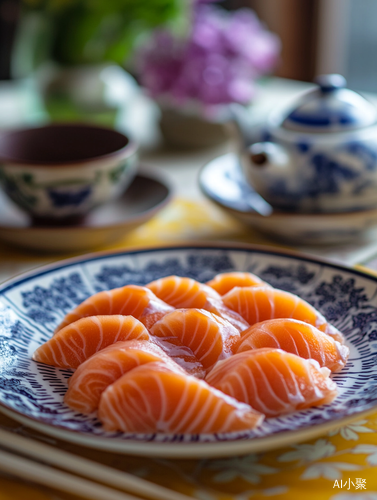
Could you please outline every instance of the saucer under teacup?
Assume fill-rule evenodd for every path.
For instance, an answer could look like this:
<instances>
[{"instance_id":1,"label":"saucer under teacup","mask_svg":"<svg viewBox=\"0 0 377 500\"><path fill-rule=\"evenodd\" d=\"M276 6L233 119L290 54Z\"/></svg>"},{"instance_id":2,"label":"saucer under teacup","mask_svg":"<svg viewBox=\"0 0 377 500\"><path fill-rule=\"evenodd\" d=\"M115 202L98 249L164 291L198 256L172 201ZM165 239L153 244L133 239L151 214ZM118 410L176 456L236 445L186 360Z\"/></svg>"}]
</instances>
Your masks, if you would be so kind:
<instances>
[{"instance_id":1,"label":"saucer under teacup","mask_svg":"<svg viewBox=\"0 0 377 500\"><path fill-rule=\"evenodd\" d=\"M353 241L364 236L366 232L377 225L377 209L331 213L310 213L288 212L277 210L266 203L252 188L244 178L237 155L230 153L213 160L202 168L198 182L203 193L227 212L243 222L275 239L292 244L335 244Z\"/></svg>"},{"instance_id":2,"label":"saucer under teacup","mask_svg":"<svg viewBox=\"0 0 377 500\"><path fill-rule=\"evenodd\" d=\"M58 222L35 221L30 215L22 211L0 191L0 240L30 250L49 253L59 253L83 251L91 251L101 246L113 244L125 236L134 229L145 223L162 209L169 201L171 197L171 190L165 180L141 168L129 187L119 198L93 209L90 213L82 217L73 224Z\"/></svg>"},{"instance_id":3,"label":"saucer under teacup","mask_svg":"<svg viewBox=\"0 0 377 500\"><path fill-rule=\"evenodd\" d=\"M0 179L3 189L12 201L36 220L73 223L96 207L120 197L135 176L138 168L137 153L138 146L122 133L112 129L95 125L76 123L53 124L43 126L2 131L0 135Z\"/></svg>"}]
</instances>

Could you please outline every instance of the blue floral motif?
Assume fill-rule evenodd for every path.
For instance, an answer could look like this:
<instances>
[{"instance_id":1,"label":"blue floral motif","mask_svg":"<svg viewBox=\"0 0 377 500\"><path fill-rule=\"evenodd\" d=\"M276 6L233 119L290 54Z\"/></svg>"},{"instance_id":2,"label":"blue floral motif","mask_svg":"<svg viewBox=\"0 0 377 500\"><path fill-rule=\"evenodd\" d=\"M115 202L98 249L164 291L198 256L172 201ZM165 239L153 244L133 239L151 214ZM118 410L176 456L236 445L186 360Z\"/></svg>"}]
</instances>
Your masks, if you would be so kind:
<instances>
[{"instance_id":1,"label":"blue floral motif","mask_svg":"<svg viewBox=\"0 0 377 500\"><path fill-rule=\"evenodd\" d=\"M343 146L345 150L353 155L357 158L361 159L362 164L366 166L366 170L371 171L375 171L377 168L377 152L375 148L369 147L364 143L355 141L347 143Z\"/></svg>"},{"instance_id":2,"label":"blue floral motif","mask_svg":"<svg viewBox=\"0 0 377 500\"><path fill-rule=\"evenodd\" d=\"M377 330L372 330L374 331L370 332L368 336L370 341L372 341L377 340Z\"/></svg>"},{"instance_id":3,"label":"blue floral motif","mask_svg":"<svg viewBox=\"0 0 377 500\"><path fill-rule=\"evenodd\" d=\"M12 345L10 343L8 339L0 337L0 373L6 369L15 362L16 356L16 348Z\"/></svg>"},{"instance_id":4,"label":"blue floral motif","mask_svg":"<svg viewBox=\"0 0 377 500\"><path fill-rule=\"evenodd\" d=\"M269 195L271 199L275 201L275 206L283 205L285 210L296 210L298 205L303 199L308 197L309 193L308 188L304 185L300 186L300 191L292 192L286 179L278 179L274 182L272 182L269 188Z\"/></svg>"},{"instance_id":5,"label":"blue floral motif","mask_svg":"<svg viewBox=\"0 0 377 500\"><path fill-rule=\"evenodd\" d=\"M353 327L357 329L360 333L362 335L366 334L370 328L376 327L377 321L377 312L376 308L372 308L369 312L361 312L353 316L352 321Z\"/></svg>"},{"instance_id":6,"label":"blue floral motif","mask_svg":"<svg viewBox=\"0 0 377 500\"><path fill-rule=\"evenodd\" d=\"M95 276L97 282L95 286L97 291L114 288L131 284L143 286L148 283L162 277L171 275L184 276L203 282L210 280L215 274L232 270L233 266L228 256L224 253L215 257L213 256L209 257L204 255L189 255L185 263L175 258L167 259L162 262L152 262L145 267L141 273L140 269L133 269L127 265L115 266L104 266L99 273Z\"/></svg>"},{"instance_id":7,"label":"blue floral motif","mask_svg":"<svg viewBox=\"0 0 377 500\"><path fill-rule=\"evenodd\" d=\"M346 279L339 275L334 275L331 283L322 282L319 286L317 286L314 292L317 298L316 304L323 312L329 321L335 321L340 318L342 318L348 313L353 310L354 311L362 309L368 302L368 298L363 288L359 288L355 287L355 279L352 278Z\"/></svg>"},{"instance_id":8,"label":"blue floral motif","mask_svg":"<svg viewBox=\"0 0 377 500\"><path fill-rule=\"evenodd\" d=\"M124 265L118 266L112 266L104 265L101 270L95 277L96 281L95 287L96 291L107 290L124 286L130 284L140 285L144 285L143 279L139 271L137 271L128 266Z\"/></svg>"},{"instance_id":9,"label":"blue floral motif","mask_svg":"<svg viewBox=\"0 0 377 500\"><path fill-rule=\"evenodd\" d=\"M311 148L311 144L309 142L301 141L296 144L297 148L301 153L305 153L309 152L310 148Z\"/></svg>"},{"instance_id":10,"label":"blue floral motif","mask_svg":"<svg viewBox=\"0 0 377 500\"><path fill-rule=\"evenodd\" d=\"M276 177L274 181L269 181L268 192L268 199L277 206L282 206L287 210L295 210L304 201L316 200L324 195L336 194L341 192L345 183L351 187L353 195L361 196L363 191L370 188L370 181L363 182L361 177L365 171L375 171L377 167L377 150L355 141L343 145L333 154L322 152L311 152L310 146L304 142L297 142L296 146L302 156L304 163L302 167L307 172L307 177L303 177L302 182L293 189L289 180L284 177ZM347 160L339 159L342 153ZM359 208L355 205L354 209Z\"/></svg>"},{"instance_id":11,"label":"blue floral motif","mask_svg":"<svg viewBox=\"0 0 377 500\"><path fill-rule=\"evenodd\" d=\"M81 276L77 273L72 273L66 277L55 279L49 288L45 288L41 286L37 286L31 291L26 291L21 293L23 300L22 305L27 311L28 316L36 322L42 324L54 323L57 317L57 313L65 313L81 302L90 295L90 291L86 287L83 282Z\"/></svg>"},{"instance_id":12,"label":"blue floral motif","mask_svg":"<svg viewBox=\"0 0 377 500\"><path fill-rule=\"evenodd\" d=\"M348 166L340 163L333 158L322 153L318 153L311 158L311 162L315 169L315 175L308 187L308 194L312 197L316 197L321 194L326 193L334 194L340 191L340 183L346 180L351 180L358 177L360 174Z\"/></svg>"},{"instance_id":13,"label":"blue floral motif","mask_svg":"<svg viewBox=\"0 0 377 500\"><path fill-rule=\"evenodd\" d=\"M88 186L77 192L63 191L56 190L51 188L47 190L48 195L50 198L54 207L77 206L81 205L90 195L92 191L92 186Z\"/></svg>"},{"instance_id":14,"label":"blue floral motif","mask_svg":"<svg viewBox=\"0 0 377 500\"><path fill-rule=\"evenodd\" d=\"M260 273L261 278L273 286L290 292L295 292L299 286L307 284L311 282L315 276L315 272L308 271L307 267L303 265L282 267L283 266L270 265Z\"/></svg>"}]
</instances>

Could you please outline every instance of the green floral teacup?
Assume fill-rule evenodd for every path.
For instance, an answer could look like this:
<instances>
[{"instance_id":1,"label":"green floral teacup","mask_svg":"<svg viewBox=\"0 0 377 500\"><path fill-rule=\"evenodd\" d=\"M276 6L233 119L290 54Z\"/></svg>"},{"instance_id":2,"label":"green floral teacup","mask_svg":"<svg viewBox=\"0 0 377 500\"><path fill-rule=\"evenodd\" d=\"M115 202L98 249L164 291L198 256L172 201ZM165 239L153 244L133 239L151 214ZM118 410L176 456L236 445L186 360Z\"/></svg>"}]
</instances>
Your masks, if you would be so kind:
<instances>
[{"instance_id":1,"label":"green floral teacup","mask_svg":"<svg viewBox=\"0 0 377 500\"><path fill-rule=\"evenodd\" d=\"M0 133L0 180L7 195L21 208L37 219L67 220L84 215L93 208L122 195L134 177L138 166L137 157L137 145L120 132L107 128L84 124L50 124L40 127L5 131Z\"/></svg>"}]
</instances>

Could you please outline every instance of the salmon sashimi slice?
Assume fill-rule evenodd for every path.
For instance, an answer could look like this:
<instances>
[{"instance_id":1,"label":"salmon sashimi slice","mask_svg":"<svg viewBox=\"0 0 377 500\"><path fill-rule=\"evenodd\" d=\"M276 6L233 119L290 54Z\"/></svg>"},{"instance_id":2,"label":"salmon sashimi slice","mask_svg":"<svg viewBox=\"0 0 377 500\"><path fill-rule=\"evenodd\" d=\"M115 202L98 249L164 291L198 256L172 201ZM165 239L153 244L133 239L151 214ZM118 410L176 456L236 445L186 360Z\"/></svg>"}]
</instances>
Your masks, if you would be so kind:
<instances>
[{"instance_id":1,"label":"salmon sashimi slice","mask_svg":"<svg viewBox=\"0 0 377 500\"><path fill-rule=\"evenodd\" d=\"M206 374L206 370L202 364L194 354L192 350L181 342L178 337L166 337L164 338L151 335L151 342L155 343L159 347L174 361L189 374L203 380Z\"/></svg>"},{"instance_id":2,"label":"salmon sashimi slice","mask_svg":"<svg viewBox=\"0 0 377 500\"><path fill-rule=\"evenodd\" d=\"M303 321L317 327L318 329L331 336L340 343L344 343L344 338L341 332L327 322L323 315L310 304L296 295L289 292L274 288L259 286L257 287L235 287L224 296L223 301L226 306L240 314L250 325L270 319L283 318L291 318Z\"/></svg>"},{"instance_id":3,"label":"salmon sashimi slice","mask_svg":"<svg viewBox=\"0 0 377 500\"><path fill-rule=\"evenodd\" d=\"M244 331L236 352L243 352L251 349L266 348L278 348L297 355L306 359L315 359L321 367L325 366L334 372L340 371L345 366L350 352L347 346L336 341L331 337L309 324L302 321L292 319L281 318L264 321L253 325Z\"/></svg>"},{"instance_id":4,"label":"salmon sashimi slice","mask_svg":"<svg viewBox=\"0 0 377 500\"><path fill-rule=\"evenodd\" d=\"M156 345L146 340L135 340L116 342L97 352L81 364L69 380L69 386L64 398L65 403L72 409L85 414L89 414L98 408L101 395L104 390L123 375L136 367L147 363L159 361L170 364L176 363L160 348Z\"/></svg>"},{"instance_id":5,"label":"salmon sashimi slice","mask_svg":"<svg viewBox=\"0 0 377 500\"><path fill-rule=\"evenodd\" d=\"M209 386L206 382L180 372L161 362L156 362L140 366L127 373L106 389L102 394L99 406L98 415L106 430L111 431L119 430L125 432L148 433L152 432L189 434L210 433L220 433L242 431L253 429L261 423L264 417L248 405L241 403Z\"/></svg>"},{"instance_id":6,"label":"salmon sashimi slice","mask_svg":"<svg viewBox=\"0 0 377 500\"><path fill-rule=\"evenodd\" d=\"M279 349L262 348L238 353L223 361L219 361L205 379L209 384L240 401L245 402L268 417L274 417L313 406L318 406L333 401L337 394L336 383L329 378L330 370L319 366L318 362L312 359L304 359L296 355Z\"/></svg>"},{"instance_id":7,"label":"salmon sashimi slice","mask_svg":"<svg viewBox=\"0 0 377 500\"><path fill-rule=\"evenodd\" d=\"M212 288L191 278L175 276L169 276L157 280L145 285L152 290L155 295L165 302L176 308L189 308L204 309L220 316L227 320L240 331L245 330L249 325L241 315L225 306L220 295Z\"/></svg>"},{"instance_id":8,"label":"salmon sashimi slice","mask_svg":"<svg viewBox=\"0 0 377 500\"><path fill-rule=\"evenodd\" d=\"M238 272L234 271L234 272L221 273L217 274L214 278L206 283L207 286L209 286L219 293L222 296L229 292L229 291L235 287L265 286L270 286L255 274L248 272Z\"/></svg>"},{"instance_id":9,"label":"salmon sashimi slice","mask_svg":"<svg viewBox=\"0 0 377 500\"><path fill-rule=\"evenodd\" d=\"M166 315L150 329L150 333L158 337L170 337L175 336L185 345L189 347L202 364L206 370L210 369L218 360L231 356L236 345L240 337L238 330L232 326L229 322L205 310L204 309L178 309Z\"/></svg>"},{"instance_id":10,"label":"salmon sashimi slice","mask_svg":"<svg viewBox=\"0 0 377 500\"><path fill-rule=\"evenodd\" d=\"M147 330L143 324L132 316L111 315L82 318L67 326L60 330L51 338L34 352L33 356L33 360L50 365L65 368L76 368L88 358L98 351L115 342L134 339L149 340L150 336Z\"/></svg>"},{"instance_id":11,"label":"salmon sashimi slice","mask_svg":"<svg viewBox=\"0 0 377 500\"><path fill-rule=\"evenodd\" d=\"M161 278L146 285L155 295L165 302L176 308L191 308L204 309L208 298L211 298L219 300L220 298L219 294L211 288L193 279L186 277L173 276Z\"/></svg>"},{"instance_id":12,"label":"salmon sashimi slice","mask_svg":"<svg viewBox=\"0 0 377 500\"><path fill-rule=\"evenodd\" d=\"M172 311L174 308L165 303L154 295L152 291L145 287L134 285L128 285L123 287L117 288L107 291L103 291L93 295L77 306L74 310L67 314L55 331L56 332L75 321L84 317L100 315L115 315L119 314L126 315L131 315L143 322L148 327L168 312Z\"/></svg>"}]
</instances>

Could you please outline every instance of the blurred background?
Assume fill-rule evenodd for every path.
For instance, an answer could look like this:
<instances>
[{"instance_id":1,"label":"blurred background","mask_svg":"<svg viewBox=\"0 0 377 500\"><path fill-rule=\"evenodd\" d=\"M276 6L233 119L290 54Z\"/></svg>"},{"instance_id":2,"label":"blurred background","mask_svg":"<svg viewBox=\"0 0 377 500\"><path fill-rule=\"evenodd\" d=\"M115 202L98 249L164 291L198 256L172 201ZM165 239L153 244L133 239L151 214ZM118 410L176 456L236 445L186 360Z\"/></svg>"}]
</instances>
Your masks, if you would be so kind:
<instances>
[{"instance_id":1,"label":"blurred background","mask_svg":"<svg viewBox=\"0 0 377 500\"><path fill-rule=\"evenodd\" d=\"M205 122L226 121L228 104L248 106L257 102L259 86L270 76L311 83L318 74L339 73L346 77L349 88L363 92L374 92L377 87L377 63L374 57L377 35L374 25L377 9L375 0L201 0L57 0L0 0L0 81L4 104L9 82L13 82L12 93L16 92L14 83L19 84L16 101L23 102L32 121L86 119L117 127L127 113L126 109L137 88L153 99L162 113L161 130L174 143ZM25 111L2 105L0 124L17 124L17 114ZM221 131L199 129L205 145L221 140ZM173 137L178 121L177 112L197 121L179 131L180 137ZM23 91L27 88L34 93L32 102ZM204 145L194 137L191 146Z\"/></svg>"},{"instance_id":2,"label":"blurred background","mask_svg":"<svg viewBox=\"0 0 377 500\"><path fill-rule=\"evenodd\" d=\"M198 182L201 169L213 160L229 154L237 158L233 172L237 176L241 154L248 145L264 140L267 117L280 106L290 106L304 93L314 88L313 81L318 75L339 73L346 78L348 88L364 94L377 105L377 62L374 56L377 39L375 20L377 13L377 0L30 0L0 0L0 129L58 121L86 121L112 127L124 133L140 145L140 166L162 171L167 175L181 203L170 220L195 218L192 231L185 229L185 237L197 238L197 227L205 237L212 233L203 222L203 212L207 210L209 226L228 224L216 206L207 204ZM261 230L265 227L267 218L260 197L254 196L247 206L261 215ZM220 237L225 239L234 234L233 218ZM224 190L217 197L224 209L223 197L229 195L229 185L225 179ZM253 236L240 230L242 240L255 241ZM241 175L234 182L243 189L243 179ZM172 232L178 233L182 226L179 221ZM246 191L238 192L236 199L243 199ZM371 223L364 217L362 222L366 227ZM326 225L320 220L318 232ZM345 225L349 234L356 230Z\"/></svg>"},{"instance_id":3,"label":"blurred background","mask_svg":"<svg viewBox=\"0 0 377 500\"><path fill-rule=\"evenodd\" d=\"M281 60L276 70L276 75L310 82L317 73L339 72L346 76L350 87L373 92L377 84L377 63L374 57L374 49L377 43L377 34L374 21L377 14L377 5L375 0L283 0L226 0L218 3L224 8L232 10L247 6L253 9L270 30L278 35L282 42ZM48 56L48 49L41 40L32 39L43 23L47 24L47 20L29 13L50 15L55 10L67 11L62 18L61 24L65 24L65 29L72 32L75 25L83 21L82 31L90 31L90 22L96 24L88 6L85 20L84 4L96 6L96 2L81 2L70 0L0 0L0 80L14 78L30 71L32 65ZM130 41L137 29L135 23L144 24L144 28L151 28L155 25L169 21L183 24L178 18L179 2L140 1L139 4L151 14L145 16L140 8L138 13L135 7L139 2L119 1L105 2L113 6L115 13L122 2L129 11L129 16L137 20L132 27L128 27L128 40L124 39L124 51L129 51ZM15 50L19 49L20 37L28 38L28 45L22 48L30 52L22 57L18 53L17 68L13 59ZM33 50L39 53L32 55L38 59L32 61L28 56ZM125 56L120 47L120 58ZM114 49L113 57L119 59ZM72 40L66 45L77 43ZM70 52L67 45L66 52ZM105 57L111 57L110 53Z\"/></svg>"}]
</instances>

